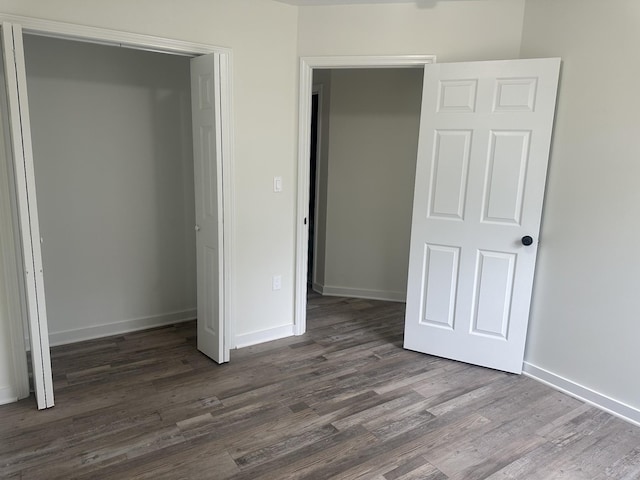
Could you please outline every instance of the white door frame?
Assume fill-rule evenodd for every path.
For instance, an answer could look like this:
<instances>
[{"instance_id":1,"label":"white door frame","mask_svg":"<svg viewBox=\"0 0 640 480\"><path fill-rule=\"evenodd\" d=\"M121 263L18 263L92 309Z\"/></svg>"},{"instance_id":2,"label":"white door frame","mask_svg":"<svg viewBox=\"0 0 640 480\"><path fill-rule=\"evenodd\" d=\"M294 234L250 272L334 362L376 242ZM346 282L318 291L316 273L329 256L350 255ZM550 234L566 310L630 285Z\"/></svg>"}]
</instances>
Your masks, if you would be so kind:
<instances>
[{"instance_id":1,"label":"white door frame","mask_svg":"<svg viewBox=\"0 0 640 480\"><path fill-rule=\"evenodd\" d=\"M20 241L23 262L15 264L19 270L23 267L18 283L22 284L26 293L26 307L31 343L31 353L33 369L33 383L38 409L53 407L54 401L47 318L40 244L41 240L35 190L35 179L33 169L33 159L24 56L22 28L18 25L4 22L2 26L3 47L7 101L13 158L7 158L8 169L12 174L18 208L20 230L22 234Z\"/></svg>"},{"instance_id":2,"label":"white door frame","mask_svg":"<svg viewBox=\"0 0 640 480\"><path fill-rule=\"evenodd\" d=\"M120 31L52 21L0 13L0 21L20 25L24 33L155 52L187 56L191 57L216 52L220 54L221 101L222 131L221 151L223 198L223 291L223 295L224 361L229 361L229 350L233 347L234 329L232 322L232 294L231 289L234 264L234 202L233 187L234 180L233 163L232 70L232 52L229 48ZM29 396L25 350L19 342L13 352L16 375L20 377L15 379L20 399ZM12 332L22 332L26 314L24 299L20 298L17 288L7 292L9 309L16 314L13 318ZM23 265L23 251L9 242L3 242L1 254L4 261L14 261L20 269ZM15 284L14 270L5 266L4 274L8 284ZM2 223L2 228L5 233L12 224Z\"/></svg>"},{"instance_id":3,"label":"white door frame","mask_svg":"<svg viewBox=\"0 0 640 480\"><path fill-rule=\"evenodd\" d=\"M301 57L300 62L298 132L297 198L296 234L294 330L294 335L303 335L306 331L307 275L308 237L309 171L310 139L311 109L311 99L313 88L313 69L388 68L423 68L428 64L435 63L436 55L397 55L395 56L337 56Z\"/></svg>"}]
</instances>

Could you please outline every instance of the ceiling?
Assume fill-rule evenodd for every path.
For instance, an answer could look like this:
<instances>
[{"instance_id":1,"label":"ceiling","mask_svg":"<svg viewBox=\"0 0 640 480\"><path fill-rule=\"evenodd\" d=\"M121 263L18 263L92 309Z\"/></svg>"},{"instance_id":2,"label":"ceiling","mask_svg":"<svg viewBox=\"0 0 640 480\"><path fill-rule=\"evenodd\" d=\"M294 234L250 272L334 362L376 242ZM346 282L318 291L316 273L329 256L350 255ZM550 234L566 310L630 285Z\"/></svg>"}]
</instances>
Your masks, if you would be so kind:
<instances>
[{"instance_id":1,"label":"ceiling","mask_svg":"<svg viewBox=\"0 0 640 480\"><path fill-rule=\"evenodd\" d=\"M330 5L338 5L361 4L380 4L387 3L385 4L404 3L412 3L416 0L275 0L284 3L301 6Z\"/></svg>"}]
</instances>

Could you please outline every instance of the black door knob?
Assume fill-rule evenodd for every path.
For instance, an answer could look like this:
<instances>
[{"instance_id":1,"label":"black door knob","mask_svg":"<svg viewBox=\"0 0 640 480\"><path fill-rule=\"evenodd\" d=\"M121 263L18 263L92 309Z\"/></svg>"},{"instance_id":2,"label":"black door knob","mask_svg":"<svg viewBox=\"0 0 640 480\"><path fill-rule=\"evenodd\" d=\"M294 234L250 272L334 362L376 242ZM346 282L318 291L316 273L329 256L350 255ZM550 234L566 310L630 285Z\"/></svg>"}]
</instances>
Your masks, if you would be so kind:
<instances>
[{"instance_id":1,"label":"black door knob","mask_svg":"<svg viewBox=\"0 0 640 480\"><path fill-rule=\"evenodd\" d=\"M521 241L523 245L528 246L532 245L533 241L533 237L527 235L522 237Z\"/></svg>"}]
</instances>

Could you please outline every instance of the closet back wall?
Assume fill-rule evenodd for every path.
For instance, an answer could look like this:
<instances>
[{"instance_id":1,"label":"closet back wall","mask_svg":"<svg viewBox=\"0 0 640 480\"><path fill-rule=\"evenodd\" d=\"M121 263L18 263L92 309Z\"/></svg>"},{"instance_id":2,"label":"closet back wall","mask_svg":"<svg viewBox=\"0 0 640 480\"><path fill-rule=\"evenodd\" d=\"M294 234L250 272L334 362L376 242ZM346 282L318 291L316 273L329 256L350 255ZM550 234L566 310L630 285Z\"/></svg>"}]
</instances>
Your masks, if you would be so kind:
<instances>
[{"instance_id":1,"label":"closet back wall","mask_svg":"<svg viewBox=\"0 0 640 480\"><path fill-rule=\"evenodd\" d=\"M43 240L43 260L50 338L53 345L128 331L195 317L196 296L193 169L191 126L189 58L27 35L24 39L39 213Z\"/></svg>"}]
</instances>

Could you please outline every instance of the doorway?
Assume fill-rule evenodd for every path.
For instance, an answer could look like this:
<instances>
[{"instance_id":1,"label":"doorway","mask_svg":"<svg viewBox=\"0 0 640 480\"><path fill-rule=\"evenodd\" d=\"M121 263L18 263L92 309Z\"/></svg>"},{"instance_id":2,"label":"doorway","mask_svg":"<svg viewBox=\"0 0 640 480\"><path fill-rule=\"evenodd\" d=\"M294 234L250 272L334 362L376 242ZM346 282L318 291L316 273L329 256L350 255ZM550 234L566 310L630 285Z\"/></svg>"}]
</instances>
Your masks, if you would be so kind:
<instances>
[{"instance_id":1,"label":"doorway","mask_svg":"<svg viewBox=\"0 0 640 480\"><path fill-rule=\"evenodd\" d=\"M425 73L420 113L420 127L412 216L404 348L516 373L521 373L537 249L535 238L539 232L560 65L560 58L492 61L423 65ZM325 67L336 59L302 59L302 85L308 82L306 75L313 75L310 63ZM304 311L297 309L298 335L306 330ZM306 126L301 123L300 146L305 146ZM298 289L298 308L306 301ZM370 61L365 57L355 57L361 64ZM439 228L426 228L435 221L439 221ZM301 112L309 109L302 97ZM450 340L445 346L438 334ZM300 175L301 185L307 177Z\"/></svg>"},{"instance_id":2,"label":"doorway","mask_svg":"<svg viewBox=\"0 0 640 480\"><path fill-rule=\"evenodd\" d=\"M309 244L317 243L314 289L323 295L405 302L412 199L422 86L422 69L383 69L332 69L314 73L314 82L326 87L324 129L328 133L323 137L318 174L318 195L309 205L317 205L317 228L309 233ZM314 183L309 194L315 196Z\"/></svg>"},{"instance_id":3,"label":"doorway","mask_svg":"<svg viewBox=\"0 0 640 480\"><path fill-rule=\"evenodd\" d=\"M196 242L189 58L68 40L46 38L27 34L24 38L27 81L45 284L50 345L54 346L196 318Z\"/></svg>"},{"instance_id":4,"label":"doorway","mask_svg":"<svg viewBox=\"0 0 640 480\"><path fill-rule=\"evenodd\" d=\"M219 229L219 276L215 284L220 290L218 306L221 315L214 320L205 315L208 330L216 328L220 343L220 361L228 361L229 341L228 283L230 266L231 203L230 186L232 182L230 133L230 53L228 49L88 27L79 30L70 25L24 18L11 17L13 21L24 21L23 25L3 23L3 40L8 87L8 108L17 182L18 216L22 234L22 251L2 251L18 263L23 254L29 258L23 275L27 292L25 302L13 298L13 303L22 305L22 318L28 318L30 326L35 388L39 409L53 406L49 353L48 328L45 304L39 229L35 196L35 182L27 99L26 72L24 64L23 31L36 34L118 46L125 45L129 48L190 56L204 55L209 72L198 71L200 110L208 108L215 117L209 123L212 128L198 122L198 132L208 136L205 162L209 174L206 178L208 184L217 184L216 191L212 193L205 187L205 194L216 197L217 201L209 204L219 209L218 222L230 228ZM12 354L18 363L26 363L22 352L17 347ZM198 153L195 161L202 163L202 154ZM16 379L21 385L25 379ZM194 149L197 153L206 149ZM28 276L32 267L34 274Z\"/></svg>"},{"instance_id":5,"label":"doorway","mask_svg":"<svg viewBox=\"0 0 640 480\"><path fill-rule=\"evenodd\" d=\"M301 73L300 118L311 118L311 104L312 88L315 73L324 74L330 70L377 68L414 68L419 70L436 59L433 55L425 56L367 57L313 57L302 59L301 64ZM306 226L306 221L309 214L308 210L310 190L309 185L309 161L300 161L298 171L298 203L299 209L297 235L297 250L296 277L295 315L295 332L298 336L306 331L307 265L306 251L309 239L309 232ZM299 136L300 160L304 154L308 160L310 145L309 125L302 122ZM325 253L321 247L323 239L315 238L316 249L313 256L320 258ZM328 289L321 288L325 293L339 295L345 292L333 289L330 284ZM367 296L371 292L362 291L354 293L358 296ZM322 157L327 156L327 149L321 146ZM320 207L316 213L316 218L322 218L322 212ZM321 142L325 142L329 134L323 133ZM319 262L315 270L325 272ZM323 189L320 179L319 192ZM323 116L328 115L323 110ZM332 198L329 193L326 198ZM304 283L299 280L305 278ZM324 91L328 90L325 84Z\"/></svg>"},{"instance_id":6,"label":"doorway","mask_svg":"<svg viewBox=\"0 0 640 480\"><path fill-rule=\"evenodd\" d=\"M309 180L310 124L301 121L299 136L298 191L298 213L296 255L295 330L296 335L303 334L306 330L307 276L307 251L309 239L309 231L307 227L307 220L309 216L309 201L310 189ZM422 69L426 65L435 62L435 56L425 56L355 57L309 57L301 59L300 108L300 118L311 118L311 106L314 72L325 72L329 69L344 69L351 68L355 69L372 68L411 68ZM316 248L314 254L316 258L321 255L320 248ZM323 142L328 135L322 134ZM327 150L321 150L324 156ZM316 218L321 214L316 211ZM318 265L317 271L322 268ZM335 291L331 293L340 294ZM316 241L316 245L321 242Z\"/></svg>"}]
</instances>

